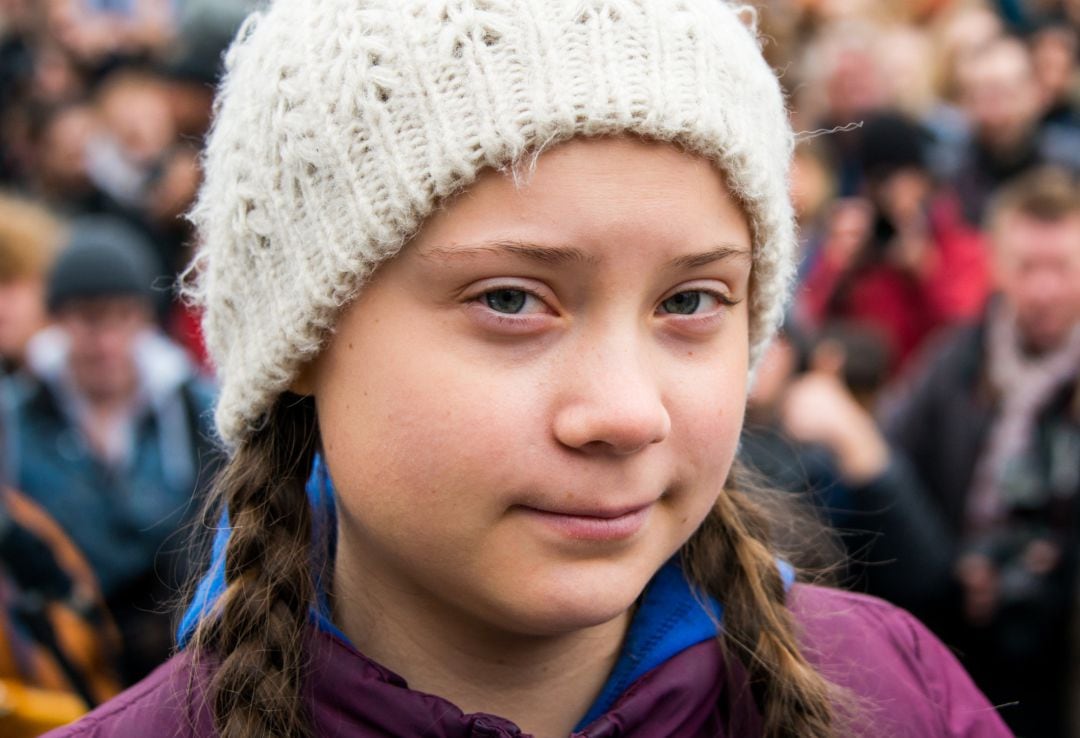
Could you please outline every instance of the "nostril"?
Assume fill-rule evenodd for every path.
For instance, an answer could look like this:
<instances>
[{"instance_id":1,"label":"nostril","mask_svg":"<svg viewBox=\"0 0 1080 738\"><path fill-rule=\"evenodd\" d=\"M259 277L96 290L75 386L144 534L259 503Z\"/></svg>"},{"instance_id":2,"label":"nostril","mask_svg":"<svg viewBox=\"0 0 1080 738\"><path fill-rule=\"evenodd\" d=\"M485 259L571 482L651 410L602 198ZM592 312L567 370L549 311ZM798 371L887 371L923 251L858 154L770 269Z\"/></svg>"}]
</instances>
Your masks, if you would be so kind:
<instances>
[{"instance_id":1,"label":"nostril","mask_svg":"<svg viewBox=\"0 0 1080 738\"><path fill-rule=\"evenodd\" d=\"M666 409L659 401L638 407L611 406L596 401L579 403L563 409L555 417L554 430L556 437L562 445L585 452L618 455L633 455L653 445L663 442L670 434L671 426L670 417Z\"/></svg>"}]
</instances>

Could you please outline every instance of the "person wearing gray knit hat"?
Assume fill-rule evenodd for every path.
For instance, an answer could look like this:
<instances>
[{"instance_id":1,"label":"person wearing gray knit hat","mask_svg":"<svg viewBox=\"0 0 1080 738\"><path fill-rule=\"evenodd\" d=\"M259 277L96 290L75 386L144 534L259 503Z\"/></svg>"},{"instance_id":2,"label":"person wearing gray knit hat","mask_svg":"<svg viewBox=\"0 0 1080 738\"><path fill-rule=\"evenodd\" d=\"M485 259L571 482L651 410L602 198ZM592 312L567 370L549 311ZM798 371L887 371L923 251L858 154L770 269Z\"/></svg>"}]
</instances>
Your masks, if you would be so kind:
<instances>
[{"instance_id":1,"label":"person wearing gray knit hat","mask_svg":"<svg viewBox=\"0 0 1080 738\"><path fill-rule=\"evenodd\" d=\"M205 180L193 213L200 246L187 279L222 386L216 425L232 456L214 488L221 507L213 556L180 626L181 653L122 707L94 718L94 731L236 736L673 736L1005 735L999 720L944 647L920 625L884 603L794 582L797 560L781 560L769 530L797 528L785 510L768 511L732 471L751 373L783 312L794 264L794 236L787 178L793 138L778 81L760 54L753 11L715 0L279 0L246 22L229 52L205 156Z\"/></svg>"},{"instance_id":2,"label":"person wearing gray knit hat","mask_svg":"<svg viewBox=\"0 0 1080 738\"><path fill-rule=\"evenodd\" d=\"M154 281L162 276L162 270L156 265L152 247L141 233L121 219L107 216L85 216L72 222L70 226L72 235L60 253L48 279L46 299L50 311L56 313L64 304L76 299L116 296L127 296L144 300L149 307L153 304L155 296L153 289Z\"/></svg>"},{"instance_id":3,"label":"person wearing gray knit hat","mask_svg":"<svg viewBox=\"0 0 1080 738\"><path fill-rule=\"evenodd\" d=\"M186 570L186 554L173 555L177 546L165 545L191 522L199 494L218 457L210 438L213 389L180 347L157 330L154 283L160 274L150 242L122 219L99 215L76 218L67 223L68 239L55 260L44 290L52 323L33 335L27 346L25 367L2 406L6 442L0 450L8 482L24 492L56 522L86 557L124 647L113 665L127 684L143 677L168 656L172 645L172 620L159 606L172 597Z\"/></svg>"}]
</instances>

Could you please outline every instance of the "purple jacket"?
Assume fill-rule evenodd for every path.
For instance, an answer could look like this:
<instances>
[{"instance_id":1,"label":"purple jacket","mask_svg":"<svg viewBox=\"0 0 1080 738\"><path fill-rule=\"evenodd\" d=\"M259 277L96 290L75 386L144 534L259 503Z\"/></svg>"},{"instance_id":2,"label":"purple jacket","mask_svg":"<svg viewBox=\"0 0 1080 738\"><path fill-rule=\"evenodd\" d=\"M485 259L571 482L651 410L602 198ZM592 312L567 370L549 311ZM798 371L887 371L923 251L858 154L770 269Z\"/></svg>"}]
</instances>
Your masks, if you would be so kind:
<instances>
[{"instance_id":1,"label":"purple jacket","mask_svg":"<svg viewBox=\"0 0 1080 738\"><path fill-rule=\"evenodd\" d=\"M795 585L789 595L789 605L801 629L801 641L807 657L827 678L856 696L858 716L846 734L879 738L1002 737L1012 735L948 650L912 616L882 601L861 595L807 585ZM334 635L313 629L309 691L316 735L331 738L513 738L524 736L516 726L499 716L464 713L440 697L409 690L403 679L368 659ZM733 698L743 692L739 669L727 669L715 640L704 640L677 653L633 682L604 713L574 734L574 738L659 737L714 738L759 735L760 719L750 700ZM73 736L88 738L140 736L191 738L216 735L202 696L208 682L209 662L193 670L189 652L183 651L137 685L73 725L48 734L50 738ZM717 706L735 704L727 711Z\"/></svg>"}]
</instances>

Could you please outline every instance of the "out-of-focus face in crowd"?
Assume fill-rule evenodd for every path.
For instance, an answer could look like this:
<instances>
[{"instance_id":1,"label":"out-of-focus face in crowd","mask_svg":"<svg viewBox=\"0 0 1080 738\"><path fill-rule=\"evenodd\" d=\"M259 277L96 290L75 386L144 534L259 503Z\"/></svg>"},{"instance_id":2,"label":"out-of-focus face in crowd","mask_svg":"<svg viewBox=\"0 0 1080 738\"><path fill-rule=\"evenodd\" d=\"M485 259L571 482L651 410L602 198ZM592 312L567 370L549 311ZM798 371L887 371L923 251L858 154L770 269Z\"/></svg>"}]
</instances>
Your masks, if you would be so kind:
<instances>
[{"instance_id":1,"label":"out-of-focus face in crowd","mask_svg":"<svg viewBox=\"0 0 1080 738\"><path fill-rule=\"evenodd\" d=\"M991 9L976 5L958 9L948 18L941 30L940 43L947 55L955 59L966 56L1002 34L1004 28L1000 16Z\"/></svg>"},{"instance_id":2,"label":"out-of-focus face in crowd","mask_svg":"<svg viewBox=\"0 0 1080 738\"><path fill-rule=\"evenodd\" d=\"M125 156L136 166L147 166L154 164L172 143L176 134L175 126L164 86L152 78L135 75L120 75L107 83L98 95L98 107L105 126L115 138Z\"/></svg>"},{"instance_id":3,"label":"out-of-focus face in crowd","mask_svg":"<svg viewBox=\"0 0 1080 738\"><path fill-rule=\"evenodd\" d=\"M37 174L41 181L44 190L54 197L78 197L92 187L88 173L87 151L91 140L98 135L100 124L92 108L81 103L61 108L48 122L40 133Z\"/></svg>"},{"instance_id":4,"label":"out-of-focus face in crowd","mask_svg":"<svg viewBox=\"0 0 1080 738\"><path fill-rule=\"evenodd\" d=\"M877 58L870 47L854 42L843 46L835 52L826 82L826 91L828 103L833 119L844 122L855 119L866 111L875 109L881 105L883 91L877 65Z\"/></svg>"},{"instance_id":5,"label":"out-of-focus face in crowd","mask_svg":"<svg viewBox=\"0 0 1080 738\"><path fill-rule=\"evenodd\" d=\"M1038 353L1058 348L1080 320L1080 209L1061 219L1045 220L1018 212L1004 213L994 228L996 278L999 290L1016 315L1019 330L1029 352Z\"/></svg>"},{"instance_id":6,"label":"out-of-focus face in crowd","mask_svg":"<svg viewBox=\"0 0 1080 738\"><path fill-rule=\"evenodd\" d=\"M8 280L0 279L0 359L17 363L21 362L25 346L34 333L47 323L47 317L44 305L44 284L42 278L26 277Z\"/></svg>"},{"instance_id":7,"label":"out-of-focus face in crowd","mask_svg":"<svg viewBox=\"0 0 1080 738\"><path fill-rule=\"evenodd\" d=\"M1000 38L991 42L961 61L959 72L960 98L978 138L991 149L1007 152L1017 146L1030 132L1041 114L1042 99L1031 58L1025 46L1018 39Z\"/></svg>"},{"instance_id":8,"label":"out-of-focus face in crowd","mask_svg":"<svg viewBox=\"0 0 1080 738\"><path fill-rule=\"evenodd\" d=\"M1069 28L1061 26L1044 29L1034 36L1032 46L1032 56L1035 72L1044 100L1044 105L1049 106L1068 96L1071 86L1076 74L1076 59L1078 43L1076 32Z\"/></svg>"},{"instance_id":9,"label":"out-of-focus face in crowd","mask_svg":"<svg viewBox=\"0 0 1080 738\"><path fill-rule=\"evenodd\" d=\"M54 103L77 98L84 90L84 83L72 59L59 44L46 42L40 45L37 50L31 85L31 96L38 101Z\"/></svg>"},{"instance_id":10,"label":"out-of-focus face in crowd","mask_svg":"<svg viewBox=\"0 0 1080 738\"><path fill-rule=\"evenodd\" d=\"M130 397L137 385L138 377L134 356L136 340L152 325L152 311L143 298L119 295L76 299L65 303L56 316L58 323L70 339L70 348L68 370L77 389L91 402L108 402Z\"/></svg>"},{"instance_id":11,"label":"out-of-focus face in crowd","mask_svg":"<svg viewBox=\"0 0 1080 738\"><path fill-rule=\"evenodd\" d=\"M886 88L885 98L896 108L915 118L920 118L935 105L937 93L935 88L934 49L932 40L923 30L910 26L899 26L883 34L877 54L882 82Z\"/></svg>"}]
</instances>

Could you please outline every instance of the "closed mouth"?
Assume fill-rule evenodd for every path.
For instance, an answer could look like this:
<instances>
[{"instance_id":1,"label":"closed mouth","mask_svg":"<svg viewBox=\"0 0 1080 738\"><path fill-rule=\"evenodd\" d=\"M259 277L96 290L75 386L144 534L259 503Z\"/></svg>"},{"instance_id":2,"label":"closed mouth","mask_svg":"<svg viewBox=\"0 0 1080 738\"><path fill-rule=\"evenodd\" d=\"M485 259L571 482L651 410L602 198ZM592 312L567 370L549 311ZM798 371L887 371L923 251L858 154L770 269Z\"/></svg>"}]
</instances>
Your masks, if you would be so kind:
<instances>
[{"instance_id":1,"label":"closed mouth","mask_svg":"<svg viewBox=\"0 0 1080 738\"><path fill-rule=\"evenodd\" d=\"M560 538L603 543L621 541L633 538L646 524L654 504L651 502L643 505L626 506L615 508L571 508L547 509L522 505L517 508L529 518L539 523L543 528L558 534Z\"/></svg>"}]
</instances>

